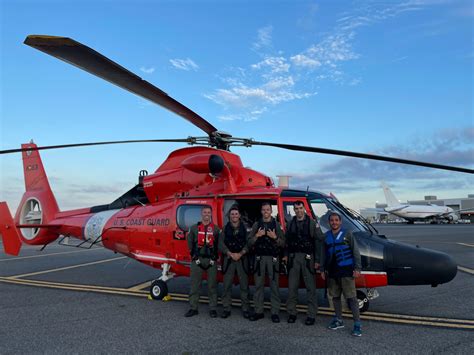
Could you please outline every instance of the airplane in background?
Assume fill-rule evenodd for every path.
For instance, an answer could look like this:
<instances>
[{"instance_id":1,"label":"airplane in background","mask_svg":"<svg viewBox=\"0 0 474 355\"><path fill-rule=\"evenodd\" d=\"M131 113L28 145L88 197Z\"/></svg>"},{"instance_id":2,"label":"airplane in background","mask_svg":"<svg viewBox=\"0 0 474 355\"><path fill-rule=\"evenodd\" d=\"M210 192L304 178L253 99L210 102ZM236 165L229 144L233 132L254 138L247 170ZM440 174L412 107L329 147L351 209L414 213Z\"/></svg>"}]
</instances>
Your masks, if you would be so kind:
<instances>
[{"instance_id":1,"label":"airplane in background","mask_svg":"<svg viewBox=\"0 0 474 355\"><path fill-rule=\"evenodd\" d=\"M405 219L411 224L417 221L426 221L437 222L446 221L450 223L456 222L459 218L459 214L456 214L462 210L454 210L450 207L431 204L425 205L413 205L406 203L401 203L395 196L391 190L386 184L385 182L380 182L383 189L387 204L387 207L384 208L385 211L394 215Z\"/></svg>"}]
</instances>

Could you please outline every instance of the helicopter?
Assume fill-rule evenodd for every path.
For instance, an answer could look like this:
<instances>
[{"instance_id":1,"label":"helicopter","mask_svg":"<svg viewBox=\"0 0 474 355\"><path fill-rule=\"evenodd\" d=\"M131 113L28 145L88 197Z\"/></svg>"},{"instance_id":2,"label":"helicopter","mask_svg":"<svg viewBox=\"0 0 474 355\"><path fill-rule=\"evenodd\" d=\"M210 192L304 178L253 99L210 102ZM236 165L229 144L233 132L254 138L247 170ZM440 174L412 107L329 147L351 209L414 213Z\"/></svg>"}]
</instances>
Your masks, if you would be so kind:
<instances>
[{"instance_id":1,"label":"helicopter","mask_svg":"<svg viewBox=\"0 0 474 355\"><path fill-rule=\"evenodd\" d=\"M163 107L177 114L205 132L207 136L178 139L162 139L115 141L39 146L32 142L23 144L17 149L1 150L0 154L22 153L26 189L14 218L5 202L0 202L0 227L5 253L18 256L22 244L46 246L59 239L60 245L66 237L76 238L78 248L99 245L161 270L161 275L151 282L150 295L153 299L163 299L168 293L168 283L172 278L190 275L191 257L187 247L186 238L190 226L199 221L201 209L205 206L211 208L213 222L222 227L228 220L227 212L237 204L245 221L250 225L260 217L260 207L263 202L270 202L274 216L285 230L293 215L293 203L298 200L303 202L308 215L317 219L323 232L329 230L327 215L332 211L338 211L342 216L343 228L352 232L358 243L362 260L362 273L356 280L357 294L361 311L368 310L370 300L378 296L377 288L387 286L430 285L434 287L449 282L456 276L457 266L453 259L445 253L409 245L389 240L354 211L341 204L333 195L311 190L298 190L275 186L271 177L244 166L239 156L229 150L235 146L266 146L284 149L375 160L433 168L472 174L474 170L463 168L377 155L306 146L258 141L247 138L237 138L228 133L220 131L205 119L158 88L94 50L70 38L40 35L28 35L25 44L77 67ZM49 183L39 152L41 150L70 148L84 146L137 143L143 142L169 143L174 142L192 145L172 152L162 164L151 174L144 170L140 171L137 184L111 203L67 211L60 210ZM324 288L324 280L317 274L317 288ZM287 276L282 276L279 287L288 287ZM223 276L220 272L217 281L222 282Z\"/></svg>"}]
</instances>

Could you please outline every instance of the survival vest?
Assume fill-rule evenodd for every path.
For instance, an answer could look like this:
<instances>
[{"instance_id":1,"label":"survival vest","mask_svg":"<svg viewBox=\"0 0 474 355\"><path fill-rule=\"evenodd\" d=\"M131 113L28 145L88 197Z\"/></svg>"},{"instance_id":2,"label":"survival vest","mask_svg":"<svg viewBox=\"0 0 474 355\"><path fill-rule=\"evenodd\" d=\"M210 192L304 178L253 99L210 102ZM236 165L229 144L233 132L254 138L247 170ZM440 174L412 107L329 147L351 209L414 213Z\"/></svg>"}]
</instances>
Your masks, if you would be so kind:
<instances>
[{"instance_id":1,"label":"survival vest","mask_svg":"<svg viewBox=\"0 0 474 355\"><path fill-rule=\"evenodd\" d=\"M239 253L243 249L247 242L247 230L244 224L241 221L238 229L234 229L231 223L229 221L224 228L224 243L227 247L232 253Z\"/></svg>"},{"instance_id":2,"label":"survival vest","mask_svg":"<svg viewBox=\"0 0 474 355\"><path fill-rule=\"evenodd\" d=\"M345 239L346 231L341 229L337 235L338 236L333 236L331 229L325 233L326 237L325 239L326 249L326 264L330 275L336 277L341 277L352 276L354 265L354 260L352 250L349 244L349 241Z\"/></svg>"},{"instance_id":3,"label":"survival vest","mask_svg":"<svg viewBox=\"0 0 474 355\"><path fill-rule=\"evenodd\" d=\"M255 250L255 254L258 256L271 256L275 257L279 256L279 248L274 240L266 235L257 239L257 240L254 246ZM272 230L276 230L276 220L272 217L271 222L264 222L262 218L258 221L258 227L257 232L261 228L265 229L265 231Z\"/></svg>"},{"instance_id":4,"label":"survival vest","mask_svg":"<svg viewBox=\"0 0 474 355\"><path fill-rule=\"evenodd\" d=\"M287 244L288 242L288 253L297 253L314 254L315 242L314 238L311 237L310 228L310 218L306 215L300 228L298 228L297 218L293 217L288 229Z\"/></svg>"},{"instance_id":5,"label":"survival vest","mask_svg":"<svg viewBox=\"0 0 474 355\"><path fill-rule=\"evenodd\" d=\"M205 246L212 248L214 247L214 226L212 222L210 223L206 226L200 222L198 224L198 248L201 248Z\"/></svg>"}]
</instances>

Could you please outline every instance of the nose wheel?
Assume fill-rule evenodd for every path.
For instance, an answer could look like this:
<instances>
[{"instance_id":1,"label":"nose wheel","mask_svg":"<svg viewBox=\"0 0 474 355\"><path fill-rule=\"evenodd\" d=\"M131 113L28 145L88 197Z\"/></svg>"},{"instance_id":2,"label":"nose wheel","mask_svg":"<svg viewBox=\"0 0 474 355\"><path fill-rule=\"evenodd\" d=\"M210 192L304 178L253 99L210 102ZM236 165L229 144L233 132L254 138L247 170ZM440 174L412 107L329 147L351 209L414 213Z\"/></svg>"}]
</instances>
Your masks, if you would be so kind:
<instances>
[{"instance_id":1,"label":"nose wheel","mask_svg":"<svg viewBox=\"0 0 474 355\"><path fill-rule=\"evenodd\" d=\"M173 278L176 275L170 271L171 265L167 263L162 265L162 274L159 279L152 281L149 293L151 298L155 300L161 300L168 295L168 287L166 282Z\"/></svg>"},{"instance_id":2,"label":"nose wheel","mask_svg":"<svg viewBox=\"0 0 474 355\"><path fill-rule=\"evenodd\" d=\"M363 291L359 290L357 290L357 295L356 297L357 303L359 307L359 312L362 313L368 310L369 306L369 299L370 297L366 295ZM350 305L348 300L347 302L347 305L350 310ZM372 290L369 290L369 294L370 292ZM378 296L377 294L376 298Z\"/></svg>"}]
</instances>

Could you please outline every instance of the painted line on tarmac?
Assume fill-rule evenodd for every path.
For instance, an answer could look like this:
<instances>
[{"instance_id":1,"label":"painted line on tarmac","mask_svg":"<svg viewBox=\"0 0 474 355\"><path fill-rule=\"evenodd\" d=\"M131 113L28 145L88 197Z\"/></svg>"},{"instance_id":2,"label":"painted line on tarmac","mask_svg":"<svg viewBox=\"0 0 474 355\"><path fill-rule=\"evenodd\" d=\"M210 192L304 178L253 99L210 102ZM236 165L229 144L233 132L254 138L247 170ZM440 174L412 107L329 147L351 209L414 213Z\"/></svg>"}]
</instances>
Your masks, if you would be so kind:
<instances>
[{"instance_id":1,"label":"painted line on tarmac","mask_svg":"<svg viewBox=\"0 0 474 355\"><path fill-rule=\"evenodd\" d=\"M28 256L16 257L4 259L1 259L0 262L10 261L27 259L34 258L44 257L49 256L55 255L70 254L75 253L84 252L92 250L98 250L102 248L90 248L92 249L79 250L64 252L51 253L38 255Z\"/></svg>"},{"instance_id":2,"label":"painted line on tarmac","mask_svg":"<svg viewBox=\"0 0 474 355\"><path fill-rule=\"evenodd\" d=\"M473 244L463 243L457 242L459 243L455 243L457 244L465 246L474 248L474 245Z\"/></svg>"},{"instance_id":3,"label":"painted line on tarmac","mask_svg":"<svg viewBox=\"0 0 474 355\"><path fill-rule=\"evenodd\" d=\"M144 282L128 288L128 290L133 291L140 291L150 286L153 280L149 280L149 281Z\"/></svg>"},{"instance_id":4,"label":"painted line on tarmac","mask_svg":"<svg viewBox=\"0 0 474 355\"><path fill-rule=\"evenodd\" d=\"M473 275L474 275L474 270L466 267L460 266L458 266L458 270L459 270L466 273Z\"/></svg>"},{"instance_id":5,"label":"painted line on tarmac","mask_svg":"<svg viewBox=\"0 0 474 355\"><path fill-rule=\"evenodd\" d=\"M395 314L371 312L366 312L361 315L361 319L379 321L390 323L427 326L441 328L447 328L463 330L474 330L474 320L470 320L443 318L404 315L400 314ZM8 277L0 277L0 282L29 286L77 291L100 293L139 297L148 297L148 292L144 291L131 291L130 289L87 285L58 283L45 281L20 279ZM184 294L180 294L170 293L171 300L188 302L188 295ZM331 309L326 307L320 307L318 311L319 315L333 316L335 312ZM297 305L297 311L301 313L307 313L307 305ZM233 298L232 306L241 306L241 301ZM200 296L200 303L209 303L208 297ZM347 318L352 318L352 314L344 311L343 316ZM265 302L264 307L269 310L271 306L269 302ZM283 311L287 307L282 307Z\"/></svg>"},{"instance_id":6,"label":"painted line on tarmac","mask_svg":"<svg viewBox=\"0 0 474 355\"><path fill-rule=\"evenodd\" d=\"M27 277L44 274L54 272L72 269L87 266L99 264L118 260L127 258L127 256L121 256L123 257L111 258L113 259L108 259L92 262L64 267L34 272L23 274L9 276L10 279L17 279Z\"/></svg>"}]
</instances>

